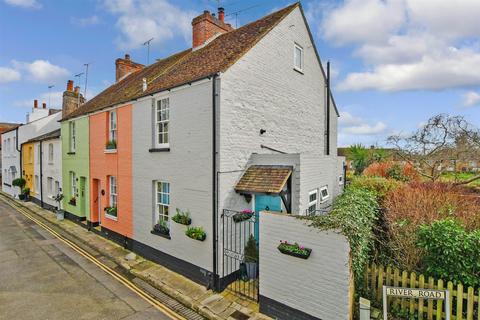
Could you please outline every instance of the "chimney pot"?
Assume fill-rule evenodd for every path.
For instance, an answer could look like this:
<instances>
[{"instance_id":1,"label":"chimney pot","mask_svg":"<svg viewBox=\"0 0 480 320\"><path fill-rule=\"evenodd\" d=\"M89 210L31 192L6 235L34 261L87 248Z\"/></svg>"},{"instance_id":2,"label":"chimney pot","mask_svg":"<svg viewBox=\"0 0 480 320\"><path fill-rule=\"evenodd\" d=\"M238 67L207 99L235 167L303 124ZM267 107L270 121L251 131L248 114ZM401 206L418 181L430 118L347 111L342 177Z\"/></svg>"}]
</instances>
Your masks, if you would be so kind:
<instances>
[{"instance_id":1,"label":"chimney pot","mask_svg":"<svg viewBox=\"0 0 480 320\"><path fill-rule=\"evenodd\" d=\"M38 100L35 99L34 102L34 108L38 108Z\"/></svg>"},{"instance_id":2,"label":"chimney pot","mask_svg":"<svg viewBox=\"0 0 480 320\"><path fill-rule=\"evenodd\" d=\"M129 54L125 54L125 60L130 60L130 55Z\"/></svg>"},{"instance_id":3,"label":"chimney pot","mask_svg":"<svg viewBox=\"0 0 480 320\"><path fill-rule=\"evenodd\" d=\"M78 94L80 91L80 86L75 86L74 92L76 93L74 94Z\"/></svg>"},{"instance_id":4,"label":"chimney pot","mask_svg":"<svg viewBox=\"0 0 480 320\"><path fill-rule=\"evenodd\" d=\"M42 104L42 108L45 109L46 109L46 104L44 101Z\"/></svg>"},{"instance_id":5,"label":"chimney pot","mask_svg":"<svg viewBox=\"0 0 480 320\"><path fill-rule=\"evenodd\" d=\"M73 84L74 84L73 80L68 80L67 85L67 91L68 91L72 92L73 90Z\"/></svg>"},{"instance_id":6,"label":"chimney pot","mask_svg":"<svg viewBox=\"0 0 480 320\"><path fill-rule=\"evenodd\" d=\"M224 22L224 9L223 7L219 7L218 10L218 19L223 22Z\"/></svg>"}]
</instances>

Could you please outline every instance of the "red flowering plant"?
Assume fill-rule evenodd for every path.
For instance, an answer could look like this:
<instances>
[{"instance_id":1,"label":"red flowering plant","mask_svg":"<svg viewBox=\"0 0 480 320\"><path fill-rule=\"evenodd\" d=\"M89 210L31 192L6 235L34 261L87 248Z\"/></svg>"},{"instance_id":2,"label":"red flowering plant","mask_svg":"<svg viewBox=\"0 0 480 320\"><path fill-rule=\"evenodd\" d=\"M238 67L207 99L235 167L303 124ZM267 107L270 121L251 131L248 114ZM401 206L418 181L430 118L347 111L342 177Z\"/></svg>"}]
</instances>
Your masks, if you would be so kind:
<instances>
[{"instance_id":1,"label":"red flowering plant","mask_svg":"<svg viewBox=\"0 0 480 320\"><path fill-rule=\"evenodd\" d=\"M252 217L254 213L253 211L249 209L246 209L233 215L233 219L236 223L248 220Z\"/></svg>"},{"instance_id":2,"label":"red flowering plant","mask_svg":"<svg viewBox=\"0 0 480 320\"><path fill-rule=\"evenodd\" d=\"M292 244L281 240L279 246L277 247L278 249L281 253L304 259L308 259L312 251L312 249L302 246L297 243Z\"/></svg>"}]
</instances>

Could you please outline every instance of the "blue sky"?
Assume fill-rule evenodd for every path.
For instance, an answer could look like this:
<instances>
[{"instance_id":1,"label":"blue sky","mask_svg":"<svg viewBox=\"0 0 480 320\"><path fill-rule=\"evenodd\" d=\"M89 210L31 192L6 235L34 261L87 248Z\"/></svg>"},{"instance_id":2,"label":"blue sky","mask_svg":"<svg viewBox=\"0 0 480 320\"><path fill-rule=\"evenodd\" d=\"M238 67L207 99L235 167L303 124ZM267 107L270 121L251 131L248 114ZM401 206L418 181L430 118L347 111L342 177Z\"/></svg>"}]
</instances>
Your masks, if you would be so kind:
<instances>
[{"instance_id":1,"label":"blue sky","mask_svg":"<svg viewBox=\"0 0 480 320\"><path fill-rule=\"evenodd\" d=\"M455 2L447 0L310 0L302 2L323 63L331 60L334 95L341 114L339 144L344 145L356 143L385 145L385 137L393 133L411 132L433 115L443 113L464 115L470 122L478 126L480 119L480 0L460 0ZM52 107L60 107L62 92L68 79L79 80L73 76L85 70L84 63L90 63L87 97L91 97L114 82L114 60L128 52L136 62L146 63L146 49L140 44L152 37L151 59L164 57L191 46L191 19L206 9L216 12L216 0L84 0L80 1L38 0L0 0L0 121L22 122L35 99L45 102L51 101ZM280 0L225 0L219 2L225 7L228 21L239 26L259 18L292 2ZM85 78L81 77L80 82L83 92ZM56 85L49 90L48 85Z\"/></svg>"}]
</instances>

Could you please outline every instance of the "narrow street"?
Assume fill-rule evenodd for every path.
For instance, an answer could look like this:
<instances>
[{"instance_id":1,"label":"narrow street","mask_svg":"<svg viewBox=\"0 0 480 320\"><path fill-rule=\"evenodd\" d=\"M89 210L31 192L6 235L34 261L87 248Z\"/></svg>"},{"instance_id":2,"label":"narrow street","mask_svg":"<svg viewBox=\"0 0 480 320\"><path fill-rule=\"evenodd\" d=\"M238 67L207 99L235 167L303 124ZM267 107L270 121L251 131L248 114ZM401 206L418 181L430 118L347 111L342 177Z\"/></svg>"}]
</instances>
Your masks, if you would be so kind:
<instances>
[{"instance_id":1,"label":"narrow street","mask_svg":"<svg viewBox=\"0 0 480 320\"><path fill-rule=\"evenodd\" d=\"M0 319L155 319L174 319L166 315L89 261L7 204L0 200Z\"/></svg>"}]
</instances>

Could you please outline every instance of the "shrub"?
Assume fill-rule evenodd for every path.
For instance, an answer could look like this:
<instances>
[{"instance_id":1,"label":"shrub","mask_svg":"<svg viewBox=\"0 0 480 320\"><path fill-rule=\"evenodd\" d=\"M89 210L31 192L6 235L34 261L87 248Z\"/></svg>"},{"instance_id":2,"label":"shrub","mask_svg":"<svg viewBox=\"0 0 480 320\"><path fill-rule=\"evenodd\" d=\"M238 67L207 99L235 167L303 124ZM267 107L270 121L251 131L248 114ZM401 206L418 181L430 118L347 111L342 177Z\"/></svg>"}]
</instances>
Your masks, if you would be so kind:
<instances>
[{"instance_id":1,"label":"shrub","mask_svg":"<svg viewBox=\"0 0 480 320\"><path fill-rule=\"evenodd\" d=\"M456 283L460 282L466 285L476 287L480 285L480 230L468 233L460 223L452 219L446 219L444 220L436 221L429 225L420 225L418 232L418 246L423 249L424 253L422 260L422 266L427 274L439 278L449 279Z\"/></svg>"},{"instance_id":2,"label":"shrub","mask_svg":"<svg viewBox=\"0 0 480 320\"><path fill-rule=\"evenodd\" d=\"M330 229L336 229L346 236L350 244L352 259L352 267L357 281L361 281L363 277L364 268L370 260L374 237L373 229L378 218L379 207L376 194L371 191L356 187L348 187L344 193L335 200L332 211L328 215L311 217L312 225L323 230Z\"/></svg>"},{"instance_id":3,"label":"shrub","mask_svg":"<svg viewBox=\"0 0 480 320\"><path fill-rule=\"evenodd\" d=\"M155 224L153 228L154 230L154 231L158 232L162 234L169 235L170 232L169 227L167 221L163 220L164 219L159 219L157 224Z\"/></svg>"},{"instance_id":4,"label":"shrub","mask_svg":"<svg viewBox=\"0 0 480 320\"><path fill-rule=\"evenodd\" d=\"M23 189L26 184L26 180L23 178L17 178L12 181L12 185L21 188L19 189Z\"/></svg>"},{"instance_id":5,"label":"shrub","mask_svg":"<svg viewBox=\"0 0 480 320\"><path fill-rule=\"evenodd\" d=\"M392 179L400 181L420 181L420 176L413 166L409 164L400 164L395 162L389 161L391 162L377 162L373 163L366 168L363 173L365 176L376 177L380 177Z\"/></svg>"},{"instance_id":6,"label":"shrub","mask_svg":"<svg viewBox=\"0 0 480 320\"><path fill-rule=\"evenodd\" d=\"M418 226L422 224L430 224L435 221L450 218L455 218L469 230L480 228L480 200L469 190L442 183L411 183L402 185L393 192L388 193L383 202L385 223L388 234L388 249L391 261L390 262L401 268L408 270L417 270L421 269L422 250L416 244L416 234Z\"/></svg>"},{"instance_id":7,"label":"shrub","mask_svg":"<svg viewBox=\"0 0 480 320\"><path fill-rule=\"evenodd\" d=\"M244 254L245 258L245 262L257 262L258 260L259 254L257 245L256 240L253 235L250 235L246 245Z\"/></svg>"},{"instance_id":8,"label":"shrub","mask_svg":"<svg viewBox=\"0 0 480 320\"><path fill-rule=\"evenodd\" d=\"M350 188L356 188L368 190L376 195L380 201L384 199L387 194L392 191L403 185L402 183L397 181L380 177L368 177L362 176L354 178L351 182Z\"/></svg>"}]
</instances>

